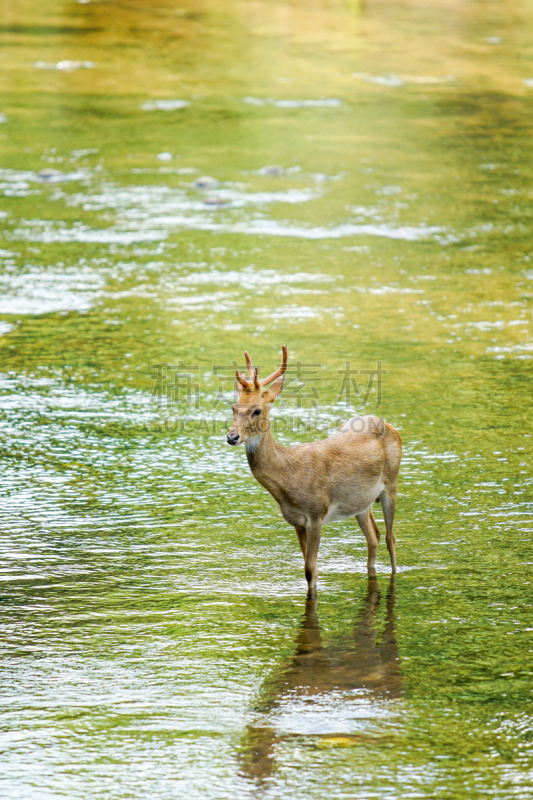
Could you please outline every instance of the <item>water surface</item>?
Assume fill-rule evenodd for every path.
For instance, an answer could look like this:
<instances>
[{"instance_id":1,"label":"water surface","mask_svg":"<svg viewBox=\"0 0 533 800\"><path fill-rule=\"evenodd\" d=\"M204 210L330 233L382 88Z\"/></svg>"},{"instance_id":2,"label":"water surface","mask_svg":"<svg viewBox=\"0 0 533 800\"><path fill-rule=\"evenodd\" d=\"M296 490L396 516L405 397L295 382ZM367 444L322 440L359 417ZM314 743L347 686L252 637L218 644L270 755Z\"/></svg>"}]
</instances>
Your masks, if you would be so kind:
<instances>
[{"instance_id":1,"label":"water surface","mask_svg":"<svg viewBox=\"0 0 533 800\"><path fill-rule=\"evenodd\" d=\"M71 3L2 3L0 89L0 380L2 648L0 751L3 796L11 798L383 798L533 798L531 397L533 266L531 243L533 11L529 3L387 2L308 4L295 2ZM366 578L366 542L354 521L328 525L320 548L318 603L307 605L298 542L271 499L250 475L243 450L225 446L235 366L247 348L265 375L279 361L281 343L287 343L292 372L275 417L276 437L285 444L323 437L352 413L377 412L399 428L405 441L396 529L399 573L392 581L385 546L380 547L376 580ZM386 374L369 386L379 361Z\"/></svg>"}]
</instances>

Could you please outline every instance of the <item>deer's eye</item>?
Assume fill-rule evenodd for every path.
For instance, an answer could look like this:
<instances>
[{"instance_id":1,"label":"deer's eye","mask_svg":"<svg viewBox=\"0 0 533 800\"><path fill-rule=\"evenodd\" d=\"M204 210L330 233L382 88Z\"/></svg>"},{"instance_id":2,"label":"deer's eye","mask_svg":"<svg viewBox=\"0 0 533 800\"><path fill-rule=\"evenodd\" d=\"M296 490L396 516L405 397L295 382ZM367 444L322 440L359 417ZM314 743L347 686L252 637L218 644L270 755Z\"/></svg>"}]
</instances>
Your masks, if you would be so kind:
<instances>
[{"instance_id":1,"label":"deer's eye","mask_svg":"<svg viewBox=\"0 0 533 800\"><path fill-rule=\"evenodd\" d=\"M252 414L253 418L254 417L258 416L261 412L261 410L259 409L255 409Z\"/></svg>"},{"instance_id":2,"label":"deer's eye","mask_svg":"<svg viewBox=\"0 0 533 800\"><path fill-rule=\"evenodd\" d=\"M233 413L236 413L236 411L235 407L232 407L231 410Z\"/></svg>"}]
</instances>

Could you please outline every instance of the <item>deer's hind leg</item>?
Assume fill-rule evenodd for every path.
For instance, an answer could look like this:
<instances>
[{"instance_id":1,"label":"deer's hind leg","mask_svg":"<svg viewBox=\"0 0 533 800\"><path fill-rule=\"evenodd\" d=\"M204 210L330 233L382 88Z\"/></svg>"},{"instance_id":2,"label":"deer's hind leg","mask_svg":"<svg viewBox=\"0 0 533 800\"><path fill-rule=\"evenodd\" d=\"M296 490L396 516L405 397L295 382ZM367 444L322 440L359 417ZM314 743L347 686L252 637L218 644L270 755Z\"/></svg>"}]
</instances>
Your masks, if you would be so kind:
<instances>
[{"instance_id":1,"label":"deer's hind leg","mask_svg":"<svg viewBox=\"0 0 533 800\"><path fill-rule=\"evenodd\" d=\"M379 495L382 506L386 529L386 540L391 562L392 572L396 573L395 535L393 529L393 524L396 507L396 485L386 487Z\"/></svg>"},{"instance_id":2,"label":"deer's hind leg","mask_svg":"<svg viewBox=\"0 0 533 800\"><path fill-rule=\"evenodd\" d=\"M375 519L372 512L372 509L369 509L369 513L370 521L372 524L374 528L375 533L377 537L378 543L379 543L381 536L381 534L378 527Z\"/></svg>"},{"instance_id":3,"label":"deer's hind leg","mask_svg":"<svg viewBox=\"0 0 533 800\"><path fill-rule=\"evenodd\" d=\"M313 522L306 527L306 539L305 566L305 575L308 585L308 599L316 598L317 590L316 584L317 580L316 564L321 535L321 522Z\"/></svg>"},{"instance_id":4,"label":"deer's hind leg","mask_svg":"<svg viewBox=\"0 0 533 800\"><path fill-rule=\"evenodd\" d=\"M307 546L307 535L306 528L302 526L295 526L295 530L298 538L299 544L305 561L306 556Z\"/></svg>"},{"instance_id":5,"label":"deer's hind leg","mask_svg":"<svg viewBox=\"0 0 533 800\"><path fill-rule=\"evenodd\" d=\"M369 575L375 575L375 563L379 540L379 532L370 508L368 510L355 516L366 538L367 542L368 551L367 568Z\"/></svg>"}]
</instances>

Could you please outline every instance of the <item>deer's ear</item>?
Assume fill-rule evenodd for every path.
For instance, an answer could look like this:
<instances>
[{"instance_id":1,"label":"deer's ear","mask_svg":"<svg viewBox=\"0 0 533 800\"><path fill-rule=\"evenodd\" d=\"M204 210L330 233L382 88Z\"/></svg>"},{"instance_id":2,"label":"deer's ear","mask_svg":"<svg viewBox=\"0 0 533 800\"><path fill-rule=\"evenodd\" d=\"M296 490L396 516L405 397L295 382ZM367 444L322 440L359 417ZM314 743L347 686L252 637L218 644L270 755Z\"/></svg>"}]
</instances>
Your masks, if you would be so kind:
<instances>
[{"instance_id":1,"label":"deer's ear","mask_svg":"<svg viewBox=\"0 0 533 800\"><path fill-rule=\"evenodd\" d=\"M266 400L266 403L273 404L277 397L281 392L283 387L284 379L284 375L281 375L277 380L273 382L269 388L262 393L262 398Z\"/></svg>"}]
</instances>

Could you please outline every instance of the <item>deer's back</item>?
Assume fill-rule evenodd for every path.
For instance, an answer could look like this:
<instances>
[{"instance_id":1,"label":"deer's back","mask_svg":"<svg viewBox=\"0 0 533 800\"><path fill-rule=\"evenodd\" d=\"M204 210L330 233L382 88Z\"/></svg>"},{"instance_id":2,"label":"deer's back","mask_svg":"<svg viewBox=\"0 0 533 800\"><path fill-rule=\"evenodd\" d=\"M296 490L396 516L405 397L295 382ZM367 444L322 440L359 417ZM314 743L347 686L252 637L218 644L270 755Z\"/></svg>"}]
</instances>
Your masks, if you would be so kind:
<instances>
[{"instance_id":1,"label":"deer's back","mask_svg":"<svg viewBox=\"0 0 533 800\"><path fill-rule=\"evenodd\" d=\"M309 474L316 470L319 475L330 478L351 476L368 481L376 480L382 477L386 483L395 481L398 474L401 457L401 436L394 427L375 416L355 417L345 422L332 436L314 443L297 445L289 450L295 462Z\"/></svg>"},{"instance_id":2,"label":"deer's back","mask_svg":"<svg viewBox=\"0 0 533 800\"><path fill-rule=\"evenodd\" d=\"M396 478L398 474L401 460L402 446L401 436L395 428L384 420L374 415L368 415L363 417L354 417L342 424L337 432L325 441L339 443L340 447L346 454L353 453L356 457L370 461L376 459L380 461L387 479L392 480Z\"/></svg>"}]
</instances>

